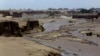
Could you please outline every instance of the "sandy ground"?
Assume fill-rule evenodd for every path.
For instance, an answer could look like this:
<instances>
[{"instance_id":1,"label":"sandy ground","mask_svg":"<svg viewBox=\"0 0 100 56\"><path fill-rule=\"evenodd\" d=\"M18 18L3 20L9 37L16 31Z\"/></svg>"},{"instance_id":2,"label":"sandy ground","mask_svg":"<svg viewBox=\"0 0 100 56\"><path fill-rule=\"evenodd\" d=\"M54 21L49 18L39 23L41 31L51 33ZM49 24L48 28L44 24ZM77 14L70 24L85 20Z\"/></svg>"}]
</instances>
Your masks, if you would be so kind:
<instances>
[{"instance_id":1,"label":"sandy ground","mask_svg":"<svg viewBox=\"0 0 100 56\"><path fill-rule=\"evenodd\" d=\"M100 22L99 23L100 19L99 19L92 23L91 20L89 21L82 19L72 19L71 17L61 16L61 19L38 19L42 25L46 28L45 32L36 33L32 34L25 35L25 37L23 38L29 39L27 40L24 39L20 38L2 38L1 36L0 41L0 49L1 47L0 52L1 56L7 56L5 55L14 56L46 56L51 52L56 53L60 53L59 51L52 49L48 47L43 46L43 45L49 46L60 50L62 51L62 56L100 56L100 37L97 37L96 34L99 34L100 36L100 24L99 26ZM95 35L89 36L85 36L87 35L83 34L87 32L87 29L91 29ZM30 40L36 41L42 44L44 44L42 45L40 45L35 42L29 41L27 41ZM25 24L24 21L21 26ZM18 20L20 24L22 22ZM72 21L70 24L69 21ZM58 28L61 27L60 29Z\"/></svg>"},{"instance_id":2,"label":"sandy ground","mask_svg":"<svg viewBox=\"0 0 100 56\"><path fill-rule=\"evenodd\" d=\"M53 54L52 53L60 55L60 52L51 48L38 44L35 42L31 41L21 38L7 37L9 38L4 37L0 37L0 56L47 56L51 54L49 53ZM52 56L53 56L53 55L52 54Z\"/></svg>"}]
</instances>

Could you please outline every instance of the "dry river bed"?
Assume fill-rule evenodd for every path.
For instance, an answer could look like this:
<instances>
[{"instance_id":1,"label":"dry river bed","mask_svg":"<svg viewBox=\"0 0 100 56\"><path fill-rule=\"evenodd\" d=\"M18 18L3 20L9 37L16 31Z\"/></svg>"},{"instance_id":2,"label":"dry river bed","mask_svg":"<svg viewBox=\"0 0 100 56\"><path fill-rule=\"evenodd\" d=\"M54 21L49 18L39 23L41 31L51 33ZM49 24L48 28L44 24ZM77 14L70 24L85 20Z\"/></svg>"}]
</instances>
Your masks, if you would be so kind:
<instances>
[{"instance_id":1,"label":"dry river bed","mask_svg":"<svg viewBox=\"0 0 100 56\"><path fill-rule=\"evenodd\" d=\"M44 23L44 27L46 28L45 32L36 33L32 34L29 34L25 35L25 38L30 39L28 40L36 41L41 44L51 47L58 49L61 51L62 51L62 56L100 56L100 38L95 35L91 36L86 36L85 34L81 34L80 31L86 30L89 29L97 31L99 31L100 29L99 30L100 25L98 23L94 23L88 22L87 21L82 19L80 20L73 20L73 22L71 23L69 23L69 20L65 19L55 19L52 21Z\"/></svg>"}]
</instances>

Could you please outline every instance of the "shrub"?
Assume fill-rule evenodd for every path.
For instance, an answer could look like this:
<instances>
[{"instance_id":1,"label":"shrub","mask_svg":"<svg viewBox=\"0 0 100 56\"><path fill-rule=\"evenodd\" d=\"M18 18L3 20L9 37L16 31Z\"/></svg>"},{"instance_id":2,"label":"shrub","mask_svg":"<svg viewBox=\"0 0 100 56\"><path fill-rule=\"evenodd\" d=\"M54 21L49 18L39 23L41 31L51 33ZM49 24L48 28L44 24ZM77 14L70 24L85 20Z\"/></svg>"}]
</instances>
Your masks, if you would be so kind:
<instances>
[{"instance_id":1,"label":"shrub","mask_svg":"<svg viewBox=\"0 0 100 56\"><path fill-rule=\"evenodd\" d=\"M16 36L21 37L23 37L23 34L21 32L17 32Z\"/></svg>"},{"instance_id":2,"label":"shrub","mask_svg":"<svg viewBox=\"0 0 100 56\"><path fill-rule=\"evenodd\" d=\"M45 29L41 24L39 28L42 30L40 31L42 31L46 30Z\"/></svg>"},{"instance_id":3,"label":"shrub","mask_svg":"<svg viewBox=\"0 0 100 56\"><path fill-rule=\"evenodd\" d=\"M94 34L91 32L85 34L88 36L92 36Z\"/></svg>"},{"instance_id":4,"label":"shrub","mask_svg":"<svg viewBox=\"0 0 100 56\"><path fill-rule=\"evenodd\" d=\"M100 37L99 33L98 35L97 33L97 37Z\"/></svg>"},{"instance_id":5,"label":"shrub","mask_svg":"<svg viewBox=\"0 0 100 56\"><path fill-rule=\"evenodd\" d=\"M74 21L69 21L69 23L72 23Z\"/></svg>"}]
</instances>

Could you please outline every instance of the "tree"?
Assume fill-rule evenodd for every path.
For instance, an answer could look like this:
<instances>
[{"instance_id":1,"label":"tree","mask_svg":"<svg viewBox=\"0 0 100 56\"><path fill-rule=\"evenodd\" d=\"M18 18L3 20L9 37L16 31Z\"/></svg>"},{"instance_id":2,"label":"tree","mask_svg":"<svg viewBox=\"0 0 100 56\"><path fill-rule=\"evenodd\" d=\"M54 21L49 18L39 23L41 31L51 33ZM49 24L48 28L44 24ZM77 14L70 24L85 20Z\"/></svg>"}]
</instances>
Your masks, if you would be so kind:
<instances>
[{"instance_id":1,"label":"tree","mask_svg":"<svg viewBox=\"0 0 100 56\"><path fill-rule=\"evenodd\" d=\"M91 13L93 13L95 9L96 8L90 8L89 11Z\"/></svg>"},{"instance_id":2,"label":"tree","mask_svg":"<svg viewBox=\"0 0 100 56\"><path fill-rule=\"evenodd\" d=\"M80 12L83 13L89 13L89 10L85 9L81 9Z\"/></svg>"}]
</instances>

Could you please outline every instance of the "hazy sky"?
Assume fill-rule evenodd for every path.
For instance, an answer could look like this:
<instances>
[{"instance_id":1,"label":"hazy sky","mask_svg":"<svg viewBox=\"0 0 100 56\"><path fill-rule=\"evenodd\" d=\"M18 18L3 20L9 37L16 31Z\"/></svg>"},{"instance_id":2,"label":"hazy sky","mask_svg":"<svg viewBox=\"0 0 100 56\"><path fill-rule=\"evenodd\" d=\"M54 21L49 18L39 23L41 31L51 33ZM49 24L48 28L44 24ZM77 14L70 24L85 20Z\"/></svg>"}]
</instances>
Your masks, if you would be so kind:
<instances>
[{"instance_id":1,"label":"hazy sky","mask_svg":"<svg viewBox=\"0 0 100 56\"><path fill-rule=\"evenodd\" d=\"M17 9L22 8L26 8L39 9L46 9L51 7L52 8L85 8L96 7L100 7L100 0L0 0L0 9L7 9L12 8L12 9L16 8Z\"/></svg>"}]
</instances>

